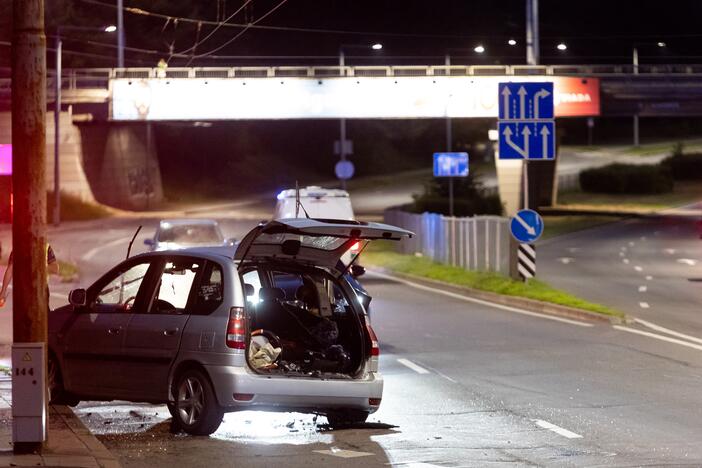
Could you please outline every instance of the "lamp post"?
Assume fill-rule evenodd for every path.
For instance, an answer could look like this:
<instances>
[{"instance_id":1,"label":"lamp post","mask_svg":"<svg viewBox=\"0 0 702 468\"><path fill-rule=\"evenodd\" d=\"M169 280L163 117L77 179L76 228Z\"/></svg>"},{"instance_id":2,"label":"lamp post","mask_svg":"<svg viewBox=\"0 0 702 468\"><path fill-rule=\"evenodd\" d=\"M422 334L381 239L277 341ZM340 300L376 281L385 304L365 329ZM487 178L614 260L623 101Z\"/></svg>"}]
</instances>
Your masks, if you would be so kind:
<instances>
[{"instance_id":1,"label":"lamp post","mask_svg":"<svg viewBox=\"0 0 702 468\"><path fill-rule=\"evenodd\" d=\"M638 47L643 46L651 46L655 45L659 48L665 48L667 43L660 41L655 43L645 43L639 42L633 44L632 55L633 74L638 75L639 73L639 58ZM637 112L633 116L633 142L634 146L640 146L639 127L639 116Z\"/></svg>"},{"instance_id":2,"label":"lamp post","mask_svg":"<svg viewBox=\"0 0 702 468\"><path fill-rule=\"evenodd\" d=\"M55 87L54 120L54 207L52 215L54 226L60 225L60 167L59 163L60 159L60 122L61 100L62 50L62 41L61 34L62 30L99 31L111 33L117 30L115 26L111 25L103 28L97 27L67 26L58 26L56 31L55 44Z\"/></svg>"},{"instance_id":3,"label":"lamp post","mask_svg":"<svg viewBox=\"0 0 702 468\"><path fill-rule=\"evenodd\" d=\"M366 50L370 49L375 51L382 50L383 45L379 43L375 43L370 45L356 44L341 44L339 47L339 76L343 77L346 76L345 69L345 56L344 49L354 48ZM340 125L339 155L341 161L346 161L346 123L345 118L340 118ZM341 180L342 189L346 190L346 179Z\"/></svg>"}]
</instances>

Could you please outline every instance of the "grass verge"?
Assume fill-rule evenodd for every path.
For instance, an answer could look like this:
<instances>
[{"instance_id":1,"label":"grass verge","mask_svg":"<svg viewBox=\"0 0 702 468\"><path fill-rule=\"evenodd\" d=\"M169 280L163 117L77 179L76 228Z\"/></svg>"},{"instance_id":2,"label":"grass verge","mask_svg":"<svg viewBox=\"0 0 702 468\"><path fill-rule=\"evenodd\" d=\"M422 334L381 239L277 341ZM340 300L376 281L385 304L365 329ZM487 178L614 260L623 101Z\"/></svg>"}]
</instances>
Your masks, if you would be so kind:
<instances>
[{"instance_id":1,"label":"grass verge","mask_svg":"<svg viewBox=\"0 0 702 468\"><path fill-rule=\"evenodd\" d=\"M586 209L604 209L610 211L640 209L645 210L655 210L675 207L696 201L702 198L702 185L697 181L675 181L673 192L669 193L644 195L628 194L610 194L590 193L579 191L564 192L558 195L558 206Z\"/></svg>"},{"instance_id":2,"label":"grass verge","mask_svg":"<svg viewBox=\"0 0 702 468\"><path fill-rule=\"evenodd\" d=\"M590 302L554 288L539 280L531 280L527 283L512 280L496 273L469 271L461 268L440 264L423 257L399 254L391 250L392 246L386 242L378 241L362 254L362 263L367 266L381 267L396 272L419 277L441 281L451 284L504 295L527 298L585 310L605 315L623 318L624 314L606 306Z\"/></svg>"}]
</instances>

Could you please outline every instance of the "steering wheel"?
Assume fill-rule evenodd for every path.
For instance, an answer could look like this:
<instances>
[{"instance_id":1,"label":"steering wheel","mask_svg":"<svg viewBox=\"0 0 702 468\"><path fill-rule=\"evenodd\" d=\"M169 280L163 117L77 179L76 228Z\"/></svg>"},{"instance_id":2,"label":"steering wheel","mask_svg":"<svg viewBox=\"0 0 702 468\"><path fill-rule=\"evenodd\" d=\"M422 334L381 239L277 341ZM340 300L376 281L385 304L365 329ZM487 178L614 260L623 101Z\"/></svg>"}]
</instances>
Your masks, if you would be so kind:
<instances>
[{"instance_id":1,"label":"steering wheel","mask_svg":"<svg viewBox=\"0 0 702 468\"><path fill-rule=\"evenodd\" d=\"M122 305L125 310L129 310L131 309L133 305L133 301L136 299L136 295L135 295L128 298L124 301Z\"/></svg>"}]
</instances>

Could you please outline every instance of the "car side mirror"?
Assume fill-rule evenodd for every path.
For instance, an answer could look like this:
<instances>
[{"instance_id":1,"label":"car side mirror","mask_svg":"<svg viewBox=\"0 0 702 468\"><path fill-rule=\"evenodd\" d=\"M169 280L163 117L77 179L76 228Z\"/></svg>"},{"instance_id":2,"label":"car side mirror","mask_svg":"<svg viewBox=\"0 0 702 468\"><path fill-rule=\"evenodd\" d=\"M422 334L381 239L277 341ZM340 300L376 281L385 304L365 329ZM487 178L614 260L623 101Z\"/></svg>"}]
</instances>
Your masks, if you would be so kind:
<instances>
[{"instance_id":1,"label":"car side mirror","mask_svg":"<svg viewBox=\"0 0 702 468\"><path fill-rule=\"evenodd\" d=\"M225 241L227 245L232 246L236 245L237 241L237 239L232 237L233 238L227 238Z\"/></svg>"},{"instance_id":2,"label":"car side mirror","mask_svg":"<svg viewBox=\"0 0 702 468\"><path fill-rule=\"evenodd\" d=\"M70 304L76 307L81 307L87 305L87 293L85 289L80 288L69 291L68 300Z\"/></svg>"},{"instance_id":3,"label":"car side mirror","mask_svg":"<svg viewBox=\"0 0 702 468\"><path fill-rule=\"evenodd\" d=\"M153 246L154 242L155 241L151 238L148 238L144 240L144 244L148 246Z\"/></svg>"},{"instance_id":4,"label":"car side mirror","mask_svg":"<svg viewBox=\"0 0 702 468\"><path fill-rule=\"evenodd\" d=\"M359 277L365 274L366 272L366 268L360 265L355 264L351 266L351 274L355 277Z\"/></svg>"}]
</instances>

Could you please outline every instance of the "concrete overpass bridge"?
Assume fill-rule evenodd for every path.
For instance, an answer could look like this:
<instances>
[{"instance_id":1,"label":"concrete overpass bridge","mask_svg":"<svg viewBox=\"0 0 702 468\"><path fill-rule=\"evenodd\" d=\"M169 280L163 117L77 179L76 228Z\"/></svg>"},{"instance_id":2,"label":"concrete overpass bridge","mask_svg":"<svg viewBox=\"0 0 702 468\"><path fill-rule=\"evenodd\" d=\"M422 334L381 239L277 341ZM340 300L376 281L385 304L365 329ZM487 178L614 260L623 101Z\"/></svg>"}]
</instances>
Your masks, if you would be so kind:
<instances>
[{"instance_id":1,"label":"concrete overpass bridge","mask_svg":"<svg viewBox=\"0 0 702 468\"><path fill-rule=\"evenodd\" d=\"M150 122L266 119L353 118L497 118L497 84L501 81L554 81L557 117L622 116L702 116L702 65L566 65L528 66L524 65L452 66L320 66L185 68L66 69L61 76L62 99L61 164L62 187L83 197L126 208L143 208L161 199L162 193ZM0 144L10 142L10 73L0 71ZM49 185L53 183L53 117L49 116L47 129ZM55 78L50 70L47 80L47 105L53 107Z\"/></svg>"}]
</instances>

